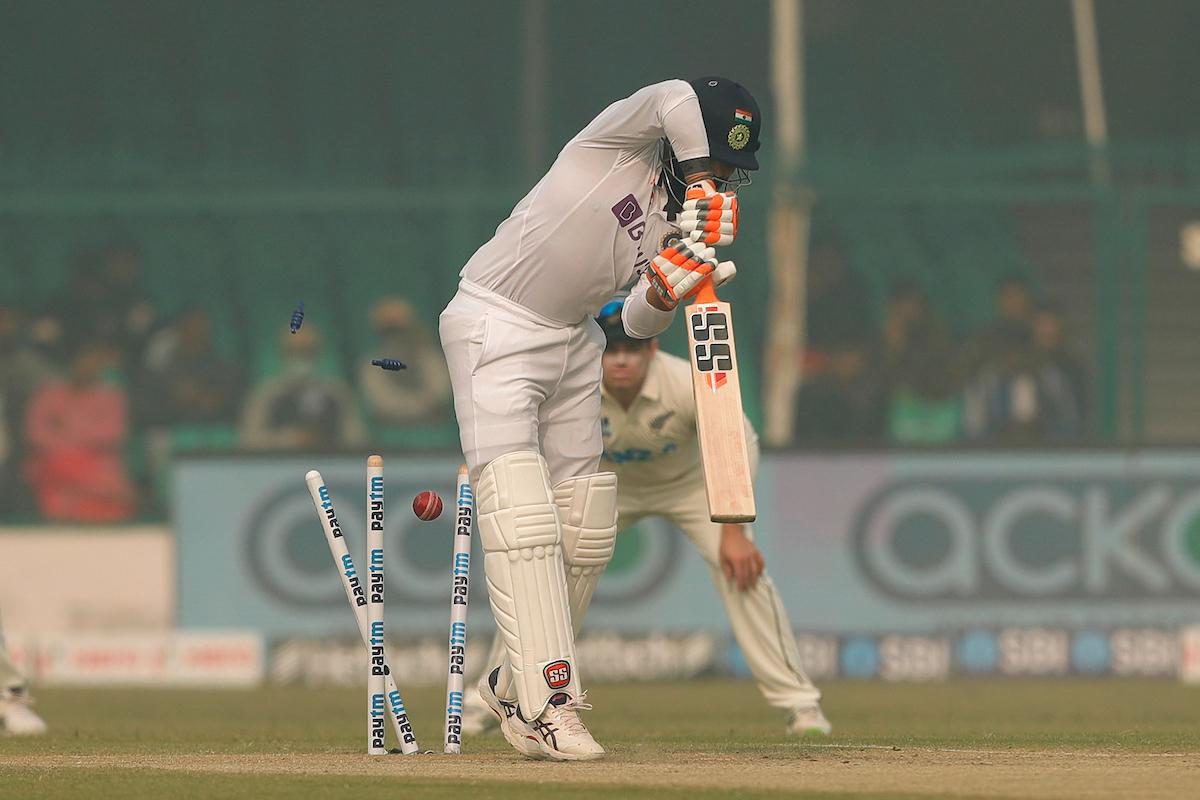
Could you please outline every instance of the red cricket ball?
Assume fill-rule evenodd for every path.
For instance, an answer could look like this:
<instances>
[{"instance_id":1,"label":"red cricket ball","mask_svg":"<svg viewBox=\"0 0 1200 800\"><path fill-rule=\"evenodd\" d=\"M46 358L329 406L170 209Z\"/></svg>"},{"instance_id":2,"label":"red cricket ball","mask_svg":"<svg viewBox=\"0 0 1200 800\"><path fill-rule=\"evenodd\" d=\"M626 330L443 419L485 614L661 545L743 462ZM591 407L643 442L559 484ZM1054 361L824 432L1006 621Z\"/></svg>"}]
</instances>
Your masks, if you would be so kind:
<instances>
[{"instance_id":1,"label":"red cricket ball","mask_svg":"<svg viewBox=\"0 0 1200 800\"><path fill-rule=\"evenodd\" d=\"M440 496L436 493L432 491L422 491L413 499L413 510L415 515L420 519L424 521L431 521L439 517L443 509L443 502Z\"/></svg>"}]
</instances>

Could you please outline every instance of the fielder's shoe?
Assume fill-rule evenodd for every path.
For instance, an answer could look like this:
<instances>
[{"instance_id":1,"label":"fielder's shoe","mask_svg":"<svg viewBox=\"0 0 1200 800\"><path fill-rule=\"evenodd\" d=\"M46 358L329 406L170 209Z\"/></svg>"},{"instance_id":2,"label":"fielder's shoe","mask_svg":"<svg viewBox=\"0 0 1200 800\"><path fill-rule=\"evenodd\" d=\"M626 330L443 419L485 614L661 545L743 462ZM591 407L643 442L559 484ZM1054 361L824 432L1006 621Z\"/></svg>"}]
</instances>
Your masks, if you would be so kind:
<instances>
[{"instance_id":1,"label":"fielder's shoe","mask_svg":"<svg viewBox=\"0 0 1200 800\"><path fill-rule=\"evenodd\" d=\"M832 725L824 715L818 704L807 707L793 709L790 715L787 730L788 735L800 736L831 735Z\"/></svg>"},{"instance_id":2,"label":"fielder's shoe","mask_svg":"<svg viewBox=\"0 0 1200 800\"><path fill-rule=\"evenodd\" d=\"M563 693L554 695L541 716L529 725L537 734L546 757L556 760L573 761L583 761L599 759L605 752L592 736L578 715L579 710L591 710L592 706L586 703L586 691L576 700Z\"/></svg>"},{"instance_id":3,"label":"fielder's shoe","mask_svg":"<svg viewBox=\"0 0 1200 800\"><path fill-rule=\"evenodd\" d=\"M546 757L542 746L529 724L519 716L517 704L500 699L495 693L495 686L498 679L499 667L480 678L478 685L480 697L498 719L500 730L508 742L521 754L532 759L542 759Z\"/></svg>"},{"instance_id":4,"label":"fielder's shoe","mask_svg":"<svg viewBox=\"0 0 1200 800\"><path fill-rule=\"evenodd\" d=\"M33 736L46 734L47 729L45 722L30 708L31 700L22 686L0 689L0 723L5 734L13 736Z\"/></svg>"},{"instance_id":5,"label":"fielder's shoe","mask_svg":"<svg viewBox=\"0 0 1200 800\"><path fill-rule=\"evenodd\" d=\"M480 692L476 689L467 692L462 713L462 734L470 736L476 736L499 732L500 728L499 721L493 711L483 699Z\"/></svg>"}]
</instances>

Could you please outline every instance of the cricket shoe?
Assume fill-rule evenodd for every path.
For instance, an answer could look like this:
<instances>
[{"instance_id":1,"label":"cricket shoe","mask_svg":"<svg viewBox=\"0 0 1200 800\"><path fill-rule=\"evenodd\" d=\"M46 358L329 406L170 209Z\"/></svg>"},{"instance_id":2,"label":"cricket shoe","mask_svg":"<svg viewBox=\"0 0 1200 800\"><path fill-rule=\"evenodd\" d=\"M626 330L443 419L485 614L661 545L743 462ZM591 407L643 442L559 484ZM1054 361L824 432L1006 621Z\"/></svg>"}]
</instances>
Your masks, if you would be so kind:
<instances>
[{"instance_id":1,"label":"cricket shoe","mask_svg":"<svg viewBox=\"0 0 1200 800\"><path fill-rule=\"evenodd\" d=\"M469 736L478 736L493 733L498 733L500 729L499 721L493 711L483 699L479 689L467 692L462 713L462 734Z\"/></svg>"},{"instance_id":2,"label":"cricket shoe","mask_svg":"<svg viewBox=\"0 0 1200 800\"><path fill-rule=\"evenodd\" d=\"M12 736L34 736L46 734L47 729L46 723L30 708L31 700L22 686L0 689L0 723L3 733Z\"/></svg>"},{"instance_id":3,"label":"cricket shoe","mask_svg":"<svg viewBox=\"0 0 1200 800\"><path fill-rule=\"evenodd\" d=\"M498 719L500 731L508 742L520 753L529 758L537 760L546 758L544 750L531 726L521 717L516 703L505 701L496 695L495 688L499 673L499 667L481 677L478 684L479 696Z\"/></svg>"},{"instance_id":4,"label":"cricket shoe","mask_svg":"<svg viewBox=\"0 0 1200 800\"><path fill-rule=\"evenodd\" d=\"M790 715L786 733L795 736L829 736L832 731L832 726L818 705L793 709Z\"/></svg>"},{"instance_id":5,"label":"cricket shoe","mask_svg":"<svg viewBox=\"0 0 1200 800\"><path fill-rule=\"evenodd\" d=\"M594 739L580 718L578 712L582 710L591 710L592 706L586 703L586 691L576 700L561 692L552 696L544 712L529 725L537 735L545 756L553 760L572 761L585 761L599 759L606 753Z\"/></svg>"}]
</instances>

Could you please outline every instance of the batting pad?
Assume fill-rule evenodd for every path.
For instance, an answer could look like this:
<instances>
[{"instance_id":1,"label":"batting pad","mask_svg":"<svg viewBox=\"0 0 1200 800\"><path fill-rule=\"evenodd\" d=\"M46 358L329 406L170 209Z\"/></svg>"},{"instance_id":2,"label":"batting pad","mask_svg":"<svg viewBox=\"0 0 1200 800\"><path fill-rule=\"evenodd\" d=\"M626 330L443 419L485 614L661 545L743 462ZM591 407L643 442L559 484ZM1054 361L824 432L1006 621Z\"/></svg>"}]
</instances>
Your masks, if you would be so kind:
<instances>
[{"instance_id":1,"label":"batting pad","mask_svg":"<svg viewBox=\"0 0 1200 800\"><path fill-rule=\"evenodd\" d=\"M486 583L497 625L505 645L522 715L529 721L540 716L552 695L560 691L578 697L574 644L562 552L562 534L544 459L536 452L521 451L500 456L482 469L476 492L479 531L484 553Z\"/></svg>"},{"instance_id":2,"label":"batting pad","mask_svg":"<svg viewBox=\"0 0 1200 800\"><path fill-rule=\"evenodd\" d=\"M602 472L563 481L554 487L554 501L558 509L563 535L563 556L567 577L567 586L574 633L579 633L600 577L610 561L614 552L617 530L617 476L611 472Z\"/></svg>"}]
</instances>

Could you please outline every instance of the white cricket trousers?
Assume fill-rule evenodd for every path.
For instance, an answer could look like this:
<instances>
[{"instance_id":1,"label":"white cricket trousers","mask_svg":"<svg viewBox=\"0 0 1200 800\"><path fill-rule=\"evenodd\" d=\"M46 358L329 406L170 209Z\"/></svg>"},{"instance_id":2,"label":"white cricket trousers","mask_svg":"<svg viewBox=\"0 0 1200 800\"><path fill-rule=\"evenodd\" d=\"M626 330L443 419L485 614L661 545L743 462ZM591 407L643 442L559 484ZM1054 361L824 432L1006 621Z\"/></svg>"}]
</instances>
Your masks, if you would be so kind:
<instances>
[{"instance_id":1,"label":"white cricket trousers","mask_svg":"<svg viewBox=\"0 0 1200 800\"><path fill-rule=\"evenodd\" d=\"M599 421L601 362L605 341L603 332L591 317L572 327L557 327L504 298L465 280L440 317L440 336L449 369L462 449L475 484L483 467L500 456L517 451L540 451L548 464L552 486L567 479L597 472L602 445Z\"/></svg>"},{"instance_id":2,"label":"white cricket trousers","mask_svg":"<svg viewBox=\"0 0 1200 800\"><path fill-rule=\"evenodd\" d=\"M754 589L739 591L735 582L724 578L719 561L721 524L710 521L707 499L699 474L694 480L665 485L640 486L622 482L618 496L618 530L623 532L645 516L660 516L675 524L693 544L707 563L711 578L723 601L733 633L762 694L769 704L787 711L817 704L821 694L804 672L792 628L777 590L766 571L760 577ZM753 540L752 525L743 525L746 535Z\"/></svg>"}]
</instances>

